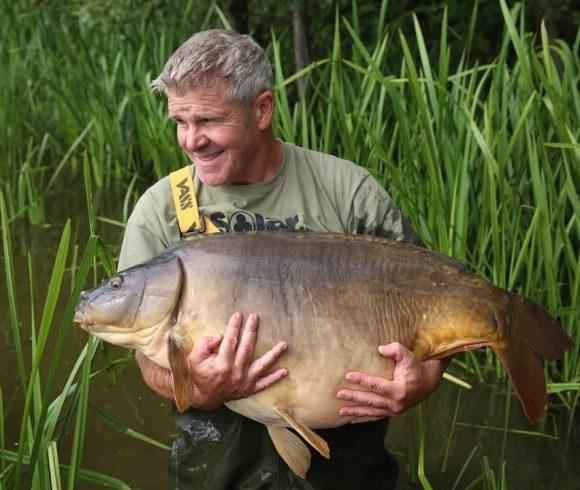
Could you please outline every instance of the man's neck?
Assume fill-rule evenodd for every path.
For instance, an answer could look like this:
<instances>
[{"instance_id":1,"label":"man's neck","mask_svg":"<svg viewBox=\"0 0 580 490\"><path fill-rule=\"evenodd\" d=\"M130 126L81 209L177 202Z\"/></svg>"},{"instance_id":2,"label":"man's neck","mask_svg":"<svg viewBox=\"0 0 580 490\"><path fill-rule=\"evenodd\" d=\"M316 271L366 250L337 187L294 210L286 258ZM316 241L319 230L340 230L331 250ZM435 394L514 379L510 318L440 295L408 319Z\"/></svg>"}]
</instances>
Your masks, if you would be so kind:
<instances>
[{"instance_id":1,"label":"man's neck","mask_svg":"<svg viewBox=\"0 0 580 490\"><path fill-rule=\"evenodd\" d=\"M243 185L263 183L274 179L280 170L283 163L284 152L282 142L275 137L271 128L269 134L257 150L254 160L254 168L248 174L249 176L238 182L233 182L232 185Z\"/></svg>"}]
</instances>

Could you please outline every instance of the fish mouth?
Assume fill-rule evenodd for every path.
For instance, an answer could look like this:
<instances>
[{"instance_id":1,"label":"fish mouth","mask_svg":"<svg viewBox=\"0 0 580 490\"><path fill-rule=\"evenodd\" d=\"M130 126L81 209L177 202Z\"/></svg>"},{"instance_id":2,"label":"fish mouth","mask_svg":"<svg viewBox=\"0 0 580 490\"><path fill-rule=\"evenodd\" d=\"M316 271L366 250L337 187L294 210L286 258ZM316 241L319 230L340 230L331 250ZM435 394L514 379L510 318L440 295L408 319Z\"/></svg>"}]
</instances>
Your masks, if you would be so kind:
<instances>
[{"instance_id":1,"label":"fish mouth","mask_svg":"<svg viewBox=\"0 0 580 490\"><path fill-rule=\"evenodd\" d=\"M83 311L79 309L77 308L74 315L73 322L78 324L82 325L84 317Z\"/></svg>"},{"instance_id":2,"label":"fish mouth","mask_svg":"<svg viewBox=\"0 0 580 490\"><path fill-rule=\"evenodd\" d=\"M78 305L75 310L75 313L72 321L77 324L83 329L89 332L91 331L90 324L90 320L85 313L83 305Z\"/></svg>"},{"instance_id":3,"label":"fish mouth","mask_svg":"<svg viewBox=\"0 0 580 490\"><path fill-rule=\"evenodd\" d=\"M86 291L82 291L80 295L80 299L76 306L74 315L73 322L79 324L83 329L87 329L85 313L85 308L88 296Z\"/></svg>"}]
</instances>

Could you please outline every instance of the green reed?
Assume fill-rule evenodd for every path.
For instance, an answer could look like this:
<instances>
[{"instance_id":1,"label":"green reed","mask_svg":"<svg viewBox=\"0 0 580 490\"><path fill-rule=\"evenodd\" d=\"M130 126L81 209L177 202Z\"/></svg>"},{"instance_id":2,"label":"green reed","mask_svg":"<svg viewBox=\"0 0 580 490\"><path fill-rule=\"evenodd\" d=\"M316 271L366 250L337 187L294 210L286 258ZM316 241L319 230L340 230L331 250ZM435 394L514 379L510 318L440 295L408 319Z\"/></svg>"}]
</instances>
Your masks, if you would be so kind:
<instances>
[{"instance_id":1,"label":"green reed","mask_svg":"<svg viewBox=\"0 0 580 490\"><path fill-rule=\"evenodd\" d=\"M91 270L102 266L108 274L112 273L110 253L97 235L90 235L80 262L71 266L76 268L68 295L64 290L66 264L74 254L70 254L71 220L66 221L60 240L38 328L36 324L36 311L34 303L34 287L36 279L30 252L28 256L28 279L30 295L30 319L22 323L30 325L30 342L24 340L20 334L11 234L2 193L0 191L0 221L2 232L3 251L10 316L13 325L12 338L20 372L20 389L13 394L8 406L14 402L17 396L22 396L24 402L20 422L17 451L8 450L5 445L4 425L11 408L5 408L2 391L0 391L0 488L62 488L61 477L67 476L67 488L77 488L79 480L115 488L129 488L126 484L115 478L80 468L86 424L90 379L132 361L126 358L114 360L103 369L96 370L94 366L98 344L97 339L91 336L67 375L62 391L56 392L56 375L65 371L62 355L70 335L75 307ZM168 447L124 425L97 407L92 408L118 430L145 442L167 450ZM62 464L59 451L68 438L69 427L72 428L72 451L67 464ZM88 160L85 156L86 193L90 211L90 221L94 222ZM60 320L54 316L58 302L64 303L64 314ZM49 335L57 338L49 354L45 349ZM25 365L23 352L30 350L31 356L30 366ZM41 363L49 366L47 372L41 372Z\"/></svg>"},{"instance_id":2,"label":"green reed","mask_svg":"<svg viewBox=\"0 0 580 490\"><path fill-rule=\"evenodd\" d=\"M471 58L471 45L477 41L477 5L475 1L467 38L461 50L450 41L447 11L443 13L438 45L427 45L418 17L413 17L412 30L397 32L388 23L388 3L383 0L372 40L360 31L356 1L350 13L337 12L333 38L326 56L297 73L283 64L279 33L273 33L268 50L274 65L276 89L275 131L282 139L349 159L367 168L385 186L429 247L458 258L493 283L530 297L553 313L577 345L562 361L545 364L551 405L561 406L569 415L568 433L575 421L580 393L580 157L579 36L573 45L549 37L543 24L536 36L525 28L520 3L511 7L499 0L503 23L502 45L495 59L482 63ZM185 163L166 115L164 99L149 93L149 84L171 52L195 30L228 24L217 4L188 1L178 22L160 31L149 10L142 19L116 26L87 25L55 8L39 9L33 1L1 2L0 52L5 90L0 92L0 208L9 315L24 406L18 452L7 451L0 436L2 483L60 481L60 472L70 475L68 486L85 477L107 483L106 477L80 470L88 393L96 347L93 341L81 352L60 394L55 392L56 374L78 296L91 271L95 280L98 265L111 274L115 264L105 244L94 234L97 219L123 226L140 189ZM19 218L42 224L46 219L46 202L54 197L63 178L80 178L81 174L99 190L121 185L127 190L122 216L106 217L94 215L90 186L85 189L89 202L91 233L81 260L71 270L70 294L64 294L63 264L70 259L70 226L65 227L53 273L54 289L49 289L38 329L32 329L32 368L25 365L15 289L10 224ZM471 353L455 358L451 369L458 378L483 381L491 374L504 376L501 366L490 353ZM59 298L67 303L45 385L39 384L39 366L47 336L54 331L54 302ZM461 480L467 467L477 461L474 447L455 484L505 486L505 463L493 471L484 455L479 454L482 475L472 483ZM429 448L429 432L422 421L428 412L417 419L419 436L412 470L428 488L424 457ZM70 465L63 465L57 443L69 427L74 428L74 450ZM443 471L458 428L463 426L459 397L446 448ZM519 430L508 427L509 402L502 427L477 427L502 434L501 455L505 452L506 436ZM297 101L293 85L297 77L306 76L308 96ZM119 430L146 440L143 436L101 414ZM4 391L0 411L6 416L10 396ZM560 436L527 430L530 437ZM123 484L111 479L112 487Z\"/></svg>"}]
</instances>

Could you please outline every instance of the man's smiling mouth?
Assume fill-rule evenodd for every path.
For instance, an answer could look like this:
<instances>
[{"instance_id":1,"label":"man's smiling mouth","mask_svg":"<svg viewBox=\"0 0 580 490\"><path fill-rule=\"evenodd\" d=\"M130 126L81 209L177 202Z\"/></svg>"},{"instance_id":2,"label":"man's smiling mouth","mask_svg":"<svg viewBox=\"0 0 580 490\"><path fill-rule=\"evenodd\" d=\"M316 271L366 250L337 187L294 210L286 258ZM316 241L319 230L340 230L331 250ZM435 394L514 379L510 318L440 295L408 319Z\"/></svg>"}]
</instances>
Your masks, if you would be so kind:
<instances>
[{"instance_id":1,"label":"man's smiling mouth","mask_svg":"<svg viewBox=\"0 0 580 490\"><path fill-rule=\"evenodd\" d=\"M197 160L205 164L210 163L221 155L225 150L222 150L208 154L195 154L196 161Z\"/></svg>"}]
</instances>

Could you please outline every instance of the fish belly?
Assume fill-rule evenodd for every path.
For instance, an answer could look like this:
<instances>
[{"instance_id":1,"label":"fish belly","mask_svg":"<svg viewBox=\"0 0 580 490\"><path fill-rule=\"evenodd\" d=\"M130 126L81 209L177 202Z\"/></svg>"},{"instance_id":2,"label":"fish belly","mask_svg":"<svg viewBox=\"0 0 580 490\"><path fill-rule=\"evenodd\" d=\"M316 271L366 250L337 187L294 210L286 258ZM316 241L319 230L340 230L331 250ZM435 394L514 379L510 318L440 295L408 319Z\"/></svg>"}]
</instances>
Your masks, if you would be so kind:
<instances>
[{"instance_id":1,"label":"fish belly","mask_svg":"<svg viewBox=\"0 0 580 490\"><path fill-rule=\"evenodd\" d=\"M354 417L345 417L338 414L339 408L355 404L338 400L335 394L342 388L365 390L359 385L355 386L345 380L346 373L352 370L352 363L334 361L331 366L321 366L320 359L307 366L303 363L299 366L290 359L282 360L279 364L288 368L289 372L286 378L264 391L243 399L225 404L231 409L249 418L267 425L289 426L278 414L275 407L281 407L288 411L295 418L310 428L330 428L342 426L350 422ZM359 365L362 371L389 379L392 379L393 360L371 355L376 351L376 347L367 346L364 353L361 352L361 359L366 357L367 361Z\"/></svg>"},{"instance_id":2,"label":"fish belly","mask_svg":"<svg viewBox=\"0 0 580 490\"><path fill-rule=\"evenodd\" d=\"M345 376L349 371L359 371L386 378L392 379L393 361L379 355L377 346L390 342L393 336L368 323L356 339L352 337L347 328L340 328L345 335L330 334L339 324L319 321L303 332L298 327L286 328L292 325L292 318L269 317L266 307L256 298L253 303L256 311L262 311L254 361L281 340L288 342L289 348L282 358L272 367L272 371L280 367L288 369L288 375L267 389L244 399L232 401L225 404L232 410L256 421L266 424L289 426L276 412L276 407L283 407L297 419L311 428L328 428L337 427L350 422L351 418L338 415L338 409L352 403L338 400L335 394L342 388L365 389L346 381ZM203 337L223 333L226 319L216 320L210 315L189 326L194 344L200 341ZM407 344L411 343L411 338L404 338ZM156 362L163 362L158 356ZM329 339L324 340L325 332Z\"/></svg>"}]
</instances>

